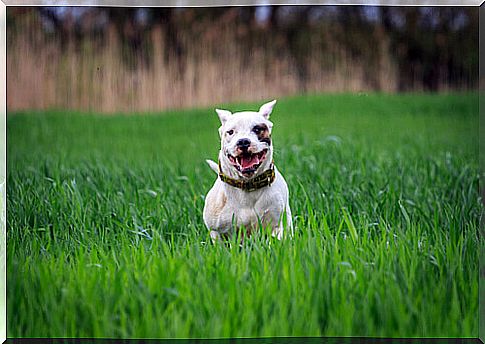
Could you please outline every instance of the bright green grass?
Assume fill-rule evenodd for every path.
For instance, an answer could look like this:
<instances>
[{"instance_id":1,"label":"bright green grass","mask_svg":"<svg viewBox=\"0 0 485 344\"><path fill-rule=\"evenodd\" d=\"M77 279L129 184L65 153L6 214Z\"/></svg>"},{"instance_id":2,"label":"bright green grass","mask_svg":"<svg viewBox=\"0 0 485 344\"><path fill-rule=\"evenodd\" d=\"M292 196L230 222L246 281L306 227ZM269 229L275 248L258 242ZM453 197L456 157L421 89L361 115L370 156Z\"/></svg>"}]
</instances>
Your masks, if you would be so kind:
<instances>
[{"instance_id":1,"label":"bright green grass","mask_svg":"<svg viewBox=\"0 0 485 344\"><path fill-rule=\"evenodd\" d=\"M478 336L478 216L481 211L478 189L478 95L470 94L451 95L327 95L280 99L272 116L276 149L275 162L288 182L296 232L294 240L279 241L255 236L241 248L212 245L202 219L204 196L216 178L203 159L216 158L219 144L217 115L210 109L171 112L161 115L115 116L68 114L61 112L8 114L8 336L13 337L151 337L370 336ZM257 109L260 104L226 105L231 110Z\"/></svg>"}]
</instances>

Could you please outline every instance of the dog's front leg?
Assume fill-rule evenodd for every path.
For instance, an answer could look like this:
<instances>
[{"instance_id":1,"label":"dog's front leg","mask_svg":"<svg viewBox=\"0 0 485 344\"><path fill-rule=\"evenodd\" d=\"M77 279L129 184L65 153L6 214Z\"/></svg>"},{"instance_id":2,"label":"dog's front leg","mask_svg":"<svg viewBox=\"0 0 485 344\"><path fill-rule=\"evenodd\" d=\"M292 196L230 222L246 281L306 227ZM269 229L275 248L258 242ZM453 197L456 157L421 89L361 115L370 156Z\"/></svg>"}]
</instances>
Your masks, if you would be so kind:
<instances>
[{"instance_id":1,"label":"dog's front leg","mask_svg":"<svg viewBox=\"0 0 485 344\"><path fill-rule=\"evenodd\" d=\"M279 241L283 238L283 234L285 229L284 224L286 220L286 230L289 231L289 236L293 238L293 228L291 211L288 205L286 209L280 217L279 222L278 220L278 225L273 227L272 236L277 237Z\"/></svg>"},{"instance_id":2,"label":"dog's front leg","mask_svg":"<svg viewBox=\"0 0 485 344\"><path fill-rule=\"evenodd\" d=\"M277 237L278 240L281 240L283 236L283 232L284 230L283 225L281 220L278 226L273 227L272 234L273 237Z\"/></svg>"},{"instance_id":3,"label":"dog's front leg","mask_svg":"<svg viewBox=\"0 0 485 344\"><path fill-rule=\"evenodd\" d=\"M212 230L210 232L210 236L213 242L214 243L218 241L219 239L220 241L221 236L219 232Z\"/></svg>"},{"instance_id":4,"label":"dog's front leg","mask_svg":"<svg viewBox=\"0 0 485 344\"><path fill-rule=\"evenodd\" d=\"M271 233L272 237L277 237L278 240L281 240L283 236L283 230L284 230L281 219L280 221L276 215L277 213L272 210L274 209L265 209L262 215L258 217L258 220L261 227L270 229L271 227Z\"/></svg>"}]
</instances>

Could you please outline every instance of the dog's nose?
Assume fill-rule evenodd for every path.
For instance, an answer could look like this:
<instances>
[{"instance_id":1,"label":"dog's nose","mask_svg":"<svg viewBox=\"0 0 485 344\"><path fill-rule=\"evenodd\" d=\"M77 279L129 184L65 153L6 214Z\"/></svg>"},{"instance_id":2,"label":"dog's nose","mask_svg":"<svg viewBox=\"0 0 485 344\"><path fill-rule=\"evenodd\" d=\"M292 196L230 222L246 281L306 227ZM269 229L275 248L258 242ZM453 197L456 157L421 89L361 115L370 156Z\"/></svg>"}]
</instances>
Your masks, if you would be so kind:
<instances>
[{"instance_id":1,"label":"dog's nose","mask_svg":"<svg viewBox=\"0 0 485 344\"><path fill-rule=\"evenodd\" d=\"M240 139L236 142L236 146L242 150L247 150L249 148L251 141L248 139L246 138L242 138L244 139Z\"/></svg>"}]
</instances>

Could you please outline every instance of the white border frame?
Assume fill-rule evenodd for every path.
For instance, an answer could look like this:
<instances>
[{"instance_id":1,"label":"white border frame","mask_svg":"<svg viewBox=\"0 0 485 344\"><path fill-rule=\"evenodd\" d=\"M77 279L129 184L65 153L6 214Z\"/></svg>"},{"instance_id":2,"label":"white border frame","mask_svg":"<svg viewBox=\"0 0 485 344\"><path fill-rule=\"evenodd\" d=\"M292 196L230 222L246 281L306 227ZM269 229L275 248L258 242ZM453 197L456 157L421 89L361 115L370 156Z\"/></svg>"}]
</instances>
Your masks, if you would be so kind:
<instances>
[{"instance_id":1,"label":"white border frame","mask_svg":"<svg viewBox=\"0 0 485 344\"><path fill-rule=\"evenodd\" d=\"M6 298L6 216L6 146L7 142L6 131L6 5L1 1L0 6L0 76L1 74L0 91L1 95L0 100L0 343L3 343L6 339L7 313L6 312L7 303Z\"/></svg>"},{"instance_id":2,"label":"white border frame","mask_svg":"<svg viewBox=\"0 0 485 344\"><path fill-rule=\"evenodd\" d=\"M297 6L306 5L358 5L381 6L480 6L485 0L278 0L274 1L258 0L237 0L235 1L223 0L125 0L0 0L7 6L105 6L128 7L219 7L242 6L286 5L293 5Z\"/></svg>"},{"instance_id":3,"label":"white border frame","mask_svg":"<svg viewBox=\"0 0 485 344\"><path fill-rule=\"evenodd\" d=\"M358 5L381 6L469 6L478 7L482 5L485 0L361 0L329 0L325 1L313 0L280 0L276 1L252 0L239 0L231 2L227 0L99 0L0 0L0 72L1 78L0 91L1 95L0 100L0 343L6 342L7 337L6 328L7 330L6 269L6 179L7 174L6 151L7 142L6 121L7 114L6 101L6 6L106 6L129 7L206 7L239 6L288 5ZM478 338L482 339L485 335L482 324L485 320L481 318L484 311L481 305L480 300L484 295L479 295L479 328ZM485 255L482 248L481 256ZM480 8L480 13L485 9ZM478 29L481 31L481 24ZM482 267L480 263L480 272Z\"/></svg>"}]
</instances>

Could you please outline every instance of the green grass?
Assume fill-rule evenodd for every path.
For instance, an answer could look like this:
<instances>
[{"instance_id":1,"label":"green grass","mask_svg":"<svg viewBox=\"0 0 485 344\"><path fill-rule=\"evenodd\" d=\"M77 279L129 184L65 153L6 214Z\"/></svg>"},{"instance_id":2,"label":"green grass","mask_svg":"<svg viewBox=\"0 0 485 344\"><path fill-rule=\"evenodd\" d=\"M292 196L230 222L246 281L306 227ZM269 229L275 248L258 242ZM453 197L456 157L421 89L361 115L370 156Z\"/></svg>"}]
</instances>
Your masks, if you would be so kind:
<instances>
[{"instance_id":1,"label":"green grass","mask_svg":"<svg viewBox=\"0 0 485 344\"><path fill-rule=\"evenodd\" d=\"M296 234L294 239L282 241L255 236L241 248L212 245L202 219L204 197L216 178L203 159L216 158L219 144L217 116L212 109L189 110L155 115L107 116L58 112L8 114L8 176L7 207L8 234L8 337L122 337L151 338L174 337L351 336L406 336L478 337L478 262L480 205L478 187L478 94L425 95L345 95L306 96L280 99L271 118L274 123L275 163L288 181ZM231 110L257 109L260 104L226 105Z\"/></svg>"}]
</instances>

